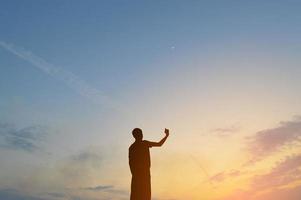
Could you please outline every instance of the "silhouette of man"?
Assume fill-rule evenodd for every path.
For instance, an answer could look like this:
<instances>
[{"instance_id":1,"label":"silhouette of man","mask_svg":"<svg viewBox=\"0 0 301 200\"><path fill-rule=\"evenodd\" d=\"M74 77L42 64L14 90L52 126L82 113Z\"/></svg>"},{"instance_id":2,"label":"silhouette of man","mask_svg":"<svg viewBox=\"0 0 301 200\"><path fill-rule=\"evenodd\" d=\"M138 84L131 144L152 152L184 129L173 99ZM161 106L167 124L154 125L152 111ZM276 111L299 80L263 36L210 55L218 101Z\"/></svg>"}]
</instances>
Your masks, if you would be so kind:
<instances>
[{"instance_id":1,"label":"silhouette of man","mask_svg":"<svg viewBox=\"0 0 301 200\"><path fill-rule=\"evenodd\" d=\"M149 148L154 147L159 147L163 145L169 135L169 130L165 128L165 136L158 142L154 142L143 140L143 134L141 128L135 128L132 132L133 137L135 138L135 142L129 147L129 163L132 176L131 185L131 193L130 200L151 200L151 188L150 167L151 165Z\"/></svg>"}]
</instances>

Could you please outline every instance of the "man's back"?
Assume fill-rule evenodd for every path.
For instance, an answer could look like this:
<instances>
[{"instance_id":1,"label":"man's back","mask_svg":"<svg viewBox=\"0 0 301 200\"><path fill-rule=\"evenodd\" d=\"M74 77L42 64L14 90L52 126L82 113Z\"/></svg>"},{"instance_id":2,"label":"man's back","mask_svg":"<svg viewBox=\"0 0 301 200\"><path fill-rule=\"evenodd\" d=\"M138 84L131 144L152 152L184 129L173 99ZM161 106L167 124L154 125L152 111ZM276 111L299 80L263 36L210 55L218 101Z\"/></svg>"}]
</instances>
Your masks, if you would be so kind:
<instances>
[{"instance_id":1,"label":"man's back","mask_svg":"<svg viewBox=\"0 0 301 200\"><path fill-rule=\"evenodd\" d=\"M129 151L129 163L131 170L132 174L137 173L142 170L146 170L149 169L151 164L150 159L150 154L149 150L150 146L148 141L142 140L144 141L136 141L130 146Z\"/></svg>"}]
</instances>

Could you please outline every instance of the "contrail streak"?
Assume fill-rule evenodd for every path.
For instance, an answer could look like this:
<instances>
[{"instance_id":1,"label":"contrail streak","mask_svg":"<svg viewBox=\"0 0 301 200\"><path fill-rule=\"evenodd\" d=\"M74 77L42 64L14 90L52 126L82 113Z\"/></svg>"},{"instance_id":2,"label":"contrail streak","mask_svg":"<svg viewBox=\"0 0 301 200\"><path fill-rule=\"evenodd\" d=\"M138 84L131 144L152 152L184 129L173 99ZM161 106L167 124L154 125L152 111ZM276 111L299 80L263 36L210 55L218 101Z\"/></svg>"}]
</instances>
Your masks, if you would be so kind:
<instances>
[{"instance_id":1,"label":"contrail streak","mask_svg":"<svg viewBox=\"0 0 301 200\"><path fill-rule=\"evenodd\" d=\"M210 180L210 176L207 171L201 164L202 163L198 162L198 160L191 154L190 156L192 159L202 171L206 176L208 182L211 184L212 188L216 188L215 187L211 179Z\"/></svg>"},{"instance_id":2,"label":"contrail streak","mask_svg":"<svg viewBox=\"0 0 301 200\"><path fill-rule=\"evenodd\" d=\"M72 89L82 96L87 98L97 104L104 104L110 107L116 107L113 103L111 99L100 91L86 83L86 82L71 72L63 69L63 68L56 66L48 62L42 58L36 55L31 52L24 49L11 44L5 43L7 42L0 41L0 46L6 50L22 59L26 60L33 65L33 66L57 79L61 80L63 82Z\"/></svg>"}]
</instances>

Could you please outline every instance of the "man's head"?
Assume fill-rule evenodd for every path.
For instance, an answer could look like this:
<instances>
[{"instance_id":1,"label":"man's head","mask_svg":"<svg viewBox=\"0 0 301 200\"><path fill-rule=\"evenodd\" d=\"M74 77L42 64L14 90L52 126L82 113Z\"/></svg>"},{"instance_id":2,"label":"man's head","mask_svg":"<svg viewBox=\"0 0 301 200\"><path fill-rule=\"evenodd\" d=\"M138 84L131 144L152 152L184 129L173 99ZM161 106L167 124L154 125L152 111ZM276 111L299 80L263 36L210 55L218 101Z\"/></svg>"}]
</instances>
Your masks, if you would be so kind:
<instances>
[{"instance_id":1,"label":"man's head","mask_svg":"<svg viewBox=\"0 0 301 200\"><path fill-rule=\"evenodd\" d=\"M139 128L134 128L132 132L132 134L136 141L142 141L143 137L143 134L141 129Z\"/></svg>"}]
</instances>

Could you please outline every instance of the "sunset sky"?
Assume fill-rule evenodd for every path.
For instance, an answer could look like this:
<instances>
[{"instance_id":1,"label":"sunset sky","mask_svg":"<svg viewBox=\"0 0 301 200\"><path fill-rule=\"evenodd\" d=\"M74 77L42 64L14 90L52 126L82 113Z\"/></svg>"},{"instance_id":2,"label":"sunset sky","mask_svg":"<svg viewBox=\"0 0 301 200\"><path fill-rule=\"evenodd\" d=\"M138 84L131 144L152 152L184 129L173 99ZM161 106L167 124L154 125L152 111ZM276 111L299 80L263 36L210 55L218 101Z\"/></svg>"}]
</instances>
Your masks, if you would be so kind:
<instances>
[{"instance_id":1,"label":"sunset sky","mask_svg":"<svg viewBox=\"0 0 301 200\"><path fill-rule=\"evenodd\" d=\"M28 0L24 1L10 0L0 0L0 200L129 200L131 174L128 165L128 147L133 141L131 132L134 127L141 127L145 140L158 141L164 136L164 128L170 128L170 136L162 148L151 148L152 164L152 200L300 200L301 194L301 0L256 0L250 1L218 0L168 0L162 1L94 0Z\"/></svg>"}]
</instances>

